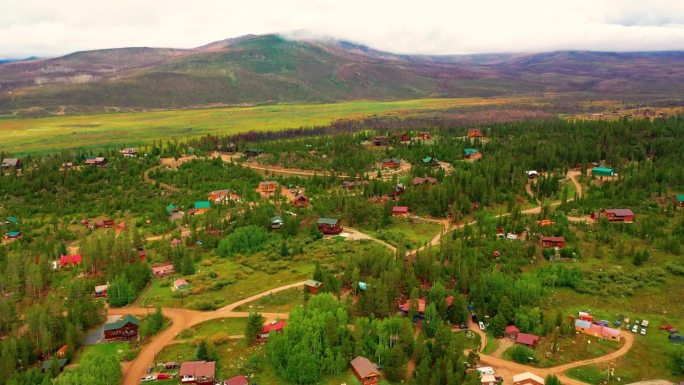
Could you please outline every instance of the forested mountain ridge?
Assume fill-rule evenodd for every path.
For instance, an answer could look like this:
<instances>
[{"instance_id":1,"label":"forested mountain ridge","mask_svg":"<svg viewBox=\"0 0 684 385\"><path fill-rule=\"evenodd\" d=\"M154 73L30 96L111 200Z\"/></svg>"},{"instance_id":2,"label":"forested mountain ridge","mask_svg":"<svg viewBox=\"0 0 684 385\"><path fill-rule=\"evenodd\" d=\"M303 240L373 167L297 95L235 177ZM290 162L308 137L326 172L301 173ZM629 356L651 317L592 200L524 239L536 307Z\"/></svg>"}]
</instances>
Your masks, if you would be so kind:
<instances>
[{"instance_id":1,"label":"forested mountain ridge","mask_svg":"<svg viewBox=\"0 0 684 385\"><path fill-rule=\"evenodd\" d=\"M277 35L247 36L215 42L193 49L149 48L126 48L79 52L57 58L0 64L0 111L6 112L41 106L53 111L61 106L75 107L74 111L96 107L163 108L218 104L252 104L296 102L325 102L359 99L383 100L434 97L494 96L543 92L569 93L573 98L598 96L642 100L679 100L681 87L684 83L684 52L613 53L603 52L567 51L530 54L513 54L438 56L397 55L342 41L326 40L289 40Z\"/></svg>"}]
</instances>

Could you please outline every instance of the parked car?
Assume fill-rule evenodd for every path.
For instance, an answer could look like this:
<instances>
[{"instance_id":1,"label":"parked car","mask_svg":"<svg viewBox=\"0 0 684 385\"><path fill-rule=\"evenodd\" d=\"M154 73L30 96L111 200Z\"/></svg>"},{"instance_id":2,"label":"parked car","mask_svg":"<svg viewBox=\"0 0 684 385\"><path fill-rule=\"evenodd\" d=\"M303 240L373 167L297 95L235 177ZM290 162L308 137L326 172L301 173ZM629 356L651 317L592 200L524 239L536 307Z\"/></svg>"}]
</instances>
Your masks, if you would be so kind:
<instances>
[{"instance_id":1,"label":"parked car","mask_svg":"<svg viewBox=\"0 0 684 385\"><path fill-rule=\"evenodd\" d=\"M491 367L488 366L484 367L478 367L475 369L481 373L481 374L486 375L494 375L495 373L494 369Z\"/></svg>"},{"instance_id":2,"label":"parked car","mask_svg":"<svg viewBox=\"0 0 684 385\"><path fill-rule=\"evenodd\" d=\"M156 381L156 376L152 375L148 375L146 376L141 378L140 381L141 383L146 382L151 382Z\"/></svg>"},{"instance_id":3,"label":"parked car","mask_svg":"<svg viewBox=\"0 0 684 385\"><path fill-rule=\"evenodd\" d=\"M483 322L478 322L479 327L483 332L486 328L485 325Z\"/></svg>"},{"instance_id":4,"label":"parked car","mask_svg":"<svg viewBox=\"0 0 684 385\"><path fill-rule=\"evenodd\" d=\"M632 328L632 333L637 333L638 331L638 324L635 324Z\"/></svg>"},{"instance_id":5,"label":"parked car","mask_svg":"<svg viewBox=\"0 0 684 385\"><path fill-rule=\"evenodd\" d=\"M640 334L645 336L646 334L646 328L641 328Z\"/></svg>"},{"instance_id":6,"label":"parked car","mask_svg":"<svg viewBox=\"0 0 684 385\"><path fill-rule=\"evenodd\" d=\"M626 326L624 326L626 330L630 330L631 329L631 325L627 324L624 325Z\"/></svg>"},{"instance_id":7,"label":"parked car","mask_svg":"<svg viewBox=\"0 0 684 385\"><path fill-rule=\"evenodd\" d=\"M643 320L642 319L641 326L646 327L648 327L649 323L649 321L647 320Z\"/></svg>"},{"instance_id":8,"label":"parked car","mask_svg":"<svg viewBox=\"0 0 684 385\"><path fill-rule=\"evenodd\" d=\"M638 320L635 320L634 325L640 325L640 320L636 319Z\"/></svg>"},{"instance_id":9,"label":"parked car","mask_svg":"<svg viewBox=\"0 0 684 385\"><path fill-rule=\"evenodd\" d=\"M174 376L170 374L166 373L160 373L156 375L156 380L165 380L174 378Z\"/></svg>"},{"instance_id":10,"label":"parked car","mask_svg":"<svg viewBox=\"0 0 684 385\"><path fill-rule=\"evenodd\" d=\"M462 323L459 325L460 329L468 329L468 325L464 322L465 323Z\"/></svg>"}]
</instances>

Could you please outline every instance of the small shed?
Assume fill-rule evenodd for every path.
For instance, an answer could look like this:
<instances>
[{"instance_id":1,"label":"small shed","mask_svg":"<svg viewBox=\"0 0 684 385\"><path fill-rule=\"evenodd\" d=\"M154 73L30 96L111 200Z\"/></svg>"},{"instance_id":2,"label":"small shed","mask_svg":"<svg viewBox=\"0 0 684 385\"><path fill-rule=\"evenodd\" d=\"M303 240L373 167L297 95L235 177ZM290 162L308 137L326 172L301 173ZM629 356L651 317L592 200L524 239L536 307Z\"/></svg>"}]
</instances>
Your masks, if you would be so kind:
<instances>
[{"instance_id":1,"label":"small shed","mask_svg":"<svg viewBox=\"0 0 684 385\"><path fill-rule=\"evenodd\" d=\"M515 342L519 344L525 345L534 348L538 342L540 338L541 337L531 334L518 332L517 334Z\"/></svg>"},{"instance_id":2,"label":"small shed","mask_svg":"<svg viewBox=\"0 0 684 385\"><path fill-rule=\"evenodd\" d=\"M248 385L249 383L247 377L246 377L242 375L237 375L239 376L232 377L223 381L223 385Z\"/></svg>"},{"instance_id":3,"label":"small shed","mask_svg":"<svg viewBox=\"0 0 684 385\"><path fill-rule=\"evenodd\" d=\"M339 219L331 218L320 218L317 222L318 230L327 235L332 235L341 234L342 230Z\"/></svg>"},{"instance_id":4,"label":"small shed","mask_svg":"<svg viewBox=\"0 0 684 385\"><path fill-rule=\"evenodd\" d=\"M152 269L153 275L160 278L165 277L169 275L174 273L174 267L171 263L166 265L154 267Z\"/></svg>"},{"instance_id":5,"label":"small shed","mask_svg":"<svg viewBox=\"0 0 684 385\"><path fill-rule=\"evenodd\" d=\"M318 281L314 280L307 280L304 284L309 293L313 294L317 294L319 290L319 289L322 285L322 283Z\"/></svg>"},{"instance_id":6,"label":"small shed","mask_svg":"<svg viewBox=\"0 0 684 385\"><path fill-rule=\"evenodd\" d=\"M560 236L556 237L557 236L543 236L545 237L541 237L540 243L543 248L563 248L565 244L565 241L564 237Z\"/></svg>"},{"instance_id":7,"label":"small shed","mask_svg":"<svg viewBox=\"0 0 684 385\"><path fill-rule=\"evenodd\" d=\"M94 291L94 297L96 298L105 297L107 296L107 292L108 286L107 284L103 285L99 285L95 286Z\"/></svg>"},{"instance_id":8,"label":"small shed","mask_svg":"<svg viewBox=\"0 0 684 385\"><path fill-rule=\"evenodd\" d=\"M514 325L510 325L505 328L505 335L512 339L516 339L518 334L520 331L518 327Z\"/></svg>"},{"instance_id":9,"label":"small shed","mask_svg":"<svg viewBox=\"0 0 684 385\"><path fill-rule=\"evenodd\" d=\"M283 218L280 216L275 216L271 218L271 228L274 229L281 229L284 224Z\"/></svg>"},{"instance_id":10,"label":"small shed","mask_svg":"<svg viewBox=\"0 0 684 385\"><path fill-rule=\"evenodd\" d=\"M592 176L598 177L607 176L614 176L615 174L613 169L612 168L602 167L595 167L591 169Z\"/></svg>"},{"instance_id":11,"label":"small shed","mask_svg":"<svg viewBox=\"0 0 684 385\"><path fill-rule=\"evenodd\" d=\"M465 149L464 150L464 158L469 159L476 159L482 156L478 149L472 148L467 148Z\"/></svg>"},{"instance_id":12,"label":"small shed","mask_svg":"<svg viewBox=\"0 0 684 385\"><path fill-rule=\"evenodd\" d=\"M189 285L187 281L183 279L178 279L176 280L175 280L173 285L173 289L177 291L180 290L184 290L189 288Z\"/></svg>"},{"instance_id":13,"label":"small shed","mask_svg":"<svg viewBox=\"0 0 684 385\"><path fill-rule=\"evenodd\" d=\"M401 159L397 158L387 158L382 160L382 166L385 168L392 168L394 169L399 168L401 163Z\"/></svg>"},{"instance_id":14,"label":"small shed","mask_svg":"<svg viewBox=\"0 0 684 385\"><path fill-rule=\"evenodd\" d=\"M68 361L67 359L63 358L55 360L51 359L47 359L41 363L41 369L43 372L47 372L52 370L53 362L56 362L59 368L59 372L63 371Z\"/></svg>"},{"instance_id":15,"label":"small shed","mask_svg":"<svg viewBox=\"0 0 684 385\"><path fill-rule=\"evenodd\" d=\"M392 215L395 216L406 216L409 214L409 210L407 206L394 206L392 209Z\"/></svg>"}]
</instances>

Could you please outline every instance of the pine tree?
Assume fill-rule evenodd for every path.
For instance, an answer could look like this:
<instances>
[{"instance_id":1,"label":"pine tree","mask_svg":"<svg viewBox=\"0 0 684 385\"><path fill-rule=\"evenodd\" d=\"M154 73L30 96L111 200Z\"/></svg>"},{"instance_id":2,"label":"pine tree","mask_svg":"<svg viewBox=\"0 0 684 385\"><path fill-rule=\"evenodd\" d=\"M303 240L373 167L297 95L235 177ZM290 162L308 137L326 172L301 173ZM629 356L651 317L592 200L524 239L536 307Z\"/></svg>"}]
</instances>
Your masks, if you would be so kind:
<instances>
[{"instance_id":1,"label":"pine tree","mask_svg":"<svg viewBox=\"0 0 684 385\"><path fill-rule=\"evenodd\" d=\"M247 345L252 345L256 341L257 335L262 328L264 320L262 316L258 313L250 313L248 317L246 326L244 334Z\"/></svg>"}]
</instances>

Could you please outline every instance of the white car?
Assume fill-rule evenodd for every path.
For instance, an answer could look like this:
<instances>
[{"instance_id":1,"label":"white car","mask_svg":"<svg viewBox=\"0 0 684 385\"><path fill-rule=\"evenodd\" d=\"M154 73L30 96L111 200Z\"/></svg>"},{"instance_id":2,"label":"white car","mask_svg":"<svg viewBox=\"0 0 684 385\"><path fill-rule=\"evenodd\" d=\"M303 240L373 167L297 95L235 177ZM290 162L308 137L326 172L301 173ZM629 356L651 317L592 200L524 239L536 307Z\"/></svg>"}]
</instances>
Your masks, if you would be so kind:
<instances>
[{"instance_id":1,"label":"white car","mask_svg":"<svg viewBox=\"0 0 684 385\"><path fill-rule=\"evenodd\" d=\"M640 334L645 336L646 334L646 328L641 328Z\"/></svg>"},{"instance_id":2,"label":"white car","mask_svg":"<svg viewBox=\"0 0 684 385\"><path fill-rule=\"evenodd\" d=\"M632 328L632 333L637 333L639 328L637 324L635 324Z\"/></svg>"},{"instance_id":3,"label":"white car","mask_svg":"<svg viewBox=\"0 0 684 385\"><path fill-rule=\"evenodd\" d=\"M495 373L494 369L491 367L477 367L476 370L480 372L483 375L494 375Z\"/></svg>"},{"instance_id":4,"label":"white car","mask_svg":"<svg viewBox=\"0 0 684 385\"><path fill-rule=\"evenodd\" d=\"M142 377L140 380L141 383L146 382L151 382L156 381L156 376L152 375L147 375L149 376Z\"/></svg>"},{"instance_id":5,"label":"white car","mask_svg":"<svg viewBox=\"0 0 684 385\"><path fill-rule=\"evenodd\" d=\"M649 321L647 320L643 320L642 319L641 326L646 327L648 327L649 323Z\"/></svg>"},{"instance_id":6,"label":"white car","mask_svg":"<svg viewBox=\"0 0 684 385\"><path fill-rule=\"evenodd\" d=\"M480 321L481 322L478 322L479 327L483 332L486 328L484 323Z\"/></svg>"}]
</instances>

